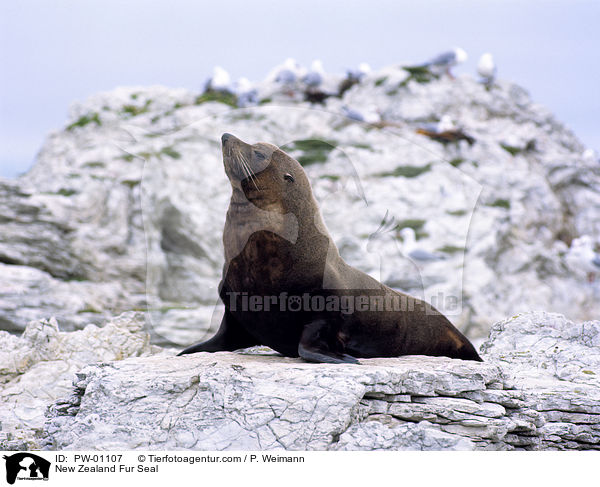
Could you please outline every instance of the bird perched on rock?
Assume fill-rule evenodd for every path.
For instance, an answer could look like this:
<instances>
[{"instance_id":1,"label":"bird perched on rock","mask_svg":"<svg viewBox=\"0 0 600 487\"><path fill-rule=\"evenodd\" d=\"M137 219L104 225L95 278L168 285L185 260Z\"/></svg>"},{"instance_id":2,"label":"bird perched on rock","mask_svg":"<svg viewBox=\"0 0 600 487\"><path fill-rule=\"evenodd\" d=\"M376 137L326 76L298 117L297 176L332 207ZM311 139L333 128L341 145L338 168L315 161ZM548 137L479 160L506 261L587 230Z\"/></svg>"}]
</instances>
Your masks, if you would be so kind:
<instances>
[{"instance_id":1,"label":"bird perched on rock","mask_svg":"<svg viewBox=\"0 0 600 487\"><path fill-rule=\"evenodd\" d=\"M272 85L276 90L289 97L295 100L301 94L302 88L300 82L306 71L296 60L290 57L285 60L282 64L277 66L270 71L265 80L267 84Z\"/></svg>"},{"instance_id":2,"label":"bird perched on rock","mask_svg":"<svg viewBox=\"0 0 600 487\"><path fill-rule=\"evenodd\" d=\"M403 241L402 250L404 254L414 261L423 262L435 261L444 259L444 256L438 253L431 252L422 247L417 244L416 235L414 229L409 227L406 227L401 230L399 234Z\"/></svg>"},{"instance_id":3,"label":"bird perched on rock","mask_svg":"<svg viewBox=\"0 0 600 487\"><path fill-rule=\"evenodd\" d=\"M456 130L459 128L455 124L451 116L447 114L442 115L442 116L437 124L435 129L437 133L448 131Z\"/></svg>"},{"instance_id":4,"label":"bird perched on rock","mask_svg":"<svg viewBox=\"0 0 600 487\"><path fill-rule=\"evenodd\" d=\"M439 76L444 73L448 75L450 78L455 79L450 70L454 66L463 63L469 58L467 54L461 47L455 47L450 51L442 53L420 66L428 68L432 73Z\"/></svg>"},{"instance_id":5,"label":"bird perched on rock","mask_svg":"<svg viewBox=\"0 0 600 487\"><path fill-rule=\"evenodd\" d=\"M588 148L584 150L582 154L582 158L587 161L594 162L600 162L597 151L593 149Z\"/></svg>"},{"instance_id":6,"label":"bird perched on rock","mask_svg":"<svg viewBox=\"0 0 600 487\"><path fill-rule=\"evenodd\" d=\"M234 93L237 97L238 102L238 106L243 107L256 104L257 102L257 91L248 79L244 77L238 79L234 85L233 90Z\"/></svg>"},{"instance_id":7,"label":"bird perched on rock","mask_svg":"<svg viewBox=\"0 0 600 487\"><path fill-rule=\"evenodd\" d=\"M342 108L342 113L348 118L354 121L368 123L373 124L377 123L381 121L381 116L379 112L374 108L368 109L364 111L360 111L349 107L345 105Z\"/></svg>"},{"instance_id":8,"label":"bird perched on rock","mask_svg":"<svg viewBox=\"0 0 600 487\"><path fill-rule=\"evenodd\" d=\"M364 62L359 64L357 68L353 69L347 69L347 77L355 79L360 81L372 71L369 64Z\"/></svg>"},{"instance_id":9,"label":"bird perched on rock","mask_svg":"<svg viewBox=\"0 0 600 487\"><path fill-rule=\"evenodd\" d=\"M314 60L309 71L302 77L302 81L305 85L304 96L305 101L312 103L322 103L333 94L323 89L322 85L324 81L325 73L321 60Z\"/></svg>"},{"instance_id":10,"label":"bird perched on rock","mask_svg":"<svg viewBox=\"0 0 600 487\"><path fill-rule=\"evenodd\" d=\"M267 78L268 80L285 85L290 85L296 83L303 74L303 70L298 62L292 58L287 58L283 64L274 68Z\"/></svg>"},{"instance_id":11,"label":"bird perched on rock","mask_svg":"<svg viewBox=\"0 0 600 487\"><path fill-rule=\"evenodd\" d=\"M302 79L303 83L311 88L317 88L322 84L325 73L323 67L321 60L316 59L312 62L309 70L306 74Z\"/></svg>"},{"instance_id":12,"label":"bird perched on rock","mask_svg":"<svg viewBox=\"0 0 600 487\"><path fill-rule=\"evenodd\" d=\"M487 52L482 55L479 60L477 67L477 71L481 78L482 83L487 87L489 87L493 85L495 78L497 69L495 64L491 53Z\"/></svg>"},{"instance_id":13,"label":"bird perched on rock","mask_svg":"<svg viewBox=\"0 0 600 487\"><path fill-rule=\"evenodd\" d=\"M366 63L360 63L358 68L354 68L346 70L346 76L340 83L338 89L338 96L340 97L353 86L361 82L371 71L371 67Z\"/></svg>"},{"instance_id":14,"label":"bird perched on rock","mask_svg":"<svg viewBox=\"0 0 600 487\"><path fill-rule=\"evenodd\" d=\"M573 271L586 273L589 283L594 282L596 276L600 271L600 253L596 252L594 241L592 237L588 235L583 235L573 240L565 258L567 264Z\"/></svg>"},{"instance_id":15,"label":"bird perched on rock","mask_svg":"<svg viewBox=\"0 0 600 487\"><path fill-rule=\"evenodd\" d=\"M207 82L205 88L206 91L228 92L232 92L231 78L228 72L220 66L215 66L213 70L213 75Z\"/></svg>"}]
</instances>

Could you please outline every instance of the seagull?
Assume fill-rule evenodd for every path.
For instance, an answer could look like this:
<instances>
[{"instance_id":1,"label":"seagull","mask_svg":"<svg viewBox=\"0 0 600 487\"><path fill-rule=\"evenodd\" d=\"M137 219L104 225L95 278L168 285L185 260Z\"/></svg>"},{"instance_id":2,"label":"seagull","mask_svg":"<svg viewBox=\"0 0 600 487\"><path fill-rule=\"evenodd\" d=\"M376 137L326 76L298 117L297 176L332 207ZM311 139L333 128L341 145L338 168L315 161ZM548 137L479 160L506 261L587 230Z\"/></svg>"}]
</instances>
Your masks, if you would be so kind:
<instances>
[{"instance_id":1,"label":"seagull","mask_svg":"<svg viewBox=\"0 0 600 487\"><path fill-rule=\"evenodd\" d=\"M455 124L451 116L447 114L444 114L440 119L438 123L437 122L436 130L438 133L448 131L457 130L458 128Z\"/></svg>"},{"instance_id":2,"label":"seagull","mask_svg":"<svg viewBox=\"0 0 600 487\"><path fill-rule=\"evenodd\" d=\"M357 110L351 108L346 105L342 106L342 114L351 120L360 122L364 122L365 120L363 114Z\"/></svg>"},{"instance_id":3,"label":"seagull","mask_svg":"<svg viewBox=\"0 0 600 487\"><path fill-rule=\"evenodd\" d=\"M584 235L573 240L565 258L568 266L574 271L585 272L587 275L589 283L594 282L596 274L600 272L600 253L596 252L593 239L588 235Z\"/></svg>"},{"instance_id":4,"label":"seagull","mask_svg":"<svg viewBox=\"0 0 600 487\"><path fill-rule=\"evenodd\" d=\"M400 231L400 236L403 241L403 253L413 260L421 262L427 262L439 260L443 260L445 258L441 254L430 252L421 247L418 247L414 228L406 227Z\"/></svg>"},{"instance_id":5,"label":"seagull","mask_svg":"<svg viewBox=\"0 0 600 487\"><path fill-rule=\"evenodd\" d=\"M360 81L367 75L371 73L371 68L369 64L363 62L359 64L357 68L353 69L348 69L346 75L347 73L347 78L352 79L356 79L354 80Z\"/></svg>"},{"instance_id":6,"label":"seagull","mask_svg":"<svg viewBox=\"0 0 600 487\"><path fill-rule=\"evenodd\" d=\"M304 96L305 101L312 103L319 103L323 104L328 98L338 94L327 91L322 88L322 84L324 80L325 74L321 60L314 60L311 65L311 67L307 74L302 77L302 80L305 85Z\"/></svg>"},{"instance_id":7,"label":"seagull","mask_svg":"<svg viewBox=\"0 0 600 487\"><path fill-rule=\"evenodd\" d=\"M323 67L321 60L316 59L311 63L311 67L307 74L301 80L310 88L317 88L322 84L325 73Z\"/></svg>"},{"instance_id":8,"label":"seagull","mask_svg":"<svg viewBox=\"0 0 600 487\"><path fill-rule=\"evenodd\" d=\"M430 69L431 72L437 75L440 75L445 72L450 78L454 79L454 76L450 73L450 68L466 61L468 57L467 53L460 47L455 47L450 51L440 54L422 65L422 67L426 67Z\"/></svg>"},{"instance_id":9,"label":"seagull","mask_svg":"<svg viewBox=\"0 0 600 487\"><path fill-rule=\"evenodd\" d=\"M584 150L582 154L582 158L587 161L594 162L598 162L599 160L597 152L593 149L588 148Z\"/></svg>"},{"instance_id":10,"label":"seagull","mask_svg":"<svg viewBox=\"0 0 600 487\"><path fill-rule=\"evenodd\" d=\"M397 223L394 216L389 217L389 211L387 210L379 226L376 231L369 235L366 247L367 252L371 253L380 254L378 269L379 273L379 280L393 287L418 289L421 291L424 289L422 277L420 272L421 268L416 261L411 259L401 247L401 258L410 261L410 265L415 268L416 272L407 279L402 279L402 283L398 282L398 278L395 272L386 265L387 268L384 276L384 269L382 265L384 261L381 257L382 253L377 241L385 234L392 232L393 237L397 228ZM400 243L394 238L396 245Z\"/></svg>"},{"instance_id":11,"label":"seagull","mask_svg":"<svg viewBox=\"0 0 600 487\"><path fill-rule=\"evenodd\" d=\"M282 65L275 68L272 75L268 78L274 78L274 81L281 84L288 85L294 84L300 76L302 70L299 64L295 59L291 58L287 58Z\"/></svg>"},{"instance_id":12,"label":"seagull","mask_svg":"<svg viewBox=\"0 0 600 487\"><path fill-rule=\"evenodd\" d=\"M496 74L496 66L494 62L492 54L486 51L480 58L477 67L477 73L481 76L483 84L489 88L494 82Z\"/></svg>"},{"instance_id":13,"label":"seagull","mask_svg":"<svg viewBox=\"0 0 600 487\"><path fill-rule=\"evenodd\" d=\"M381 117L379 113L374 109L364 112L354 109L344 105L342 108L342 114L351 120L359 122L363 122L373 124L377 123L381 121Z\"/></svg>"},{"instance_id":14,"label":"seagull","mask_svg":"<svg viewBox=\"0 0 600 487\"><path fill-rule=\"evenodd\" d=\"M347 69L346 73L346 77L340 82L338 89L338 96L342 97L346 91L347 91L355 85L361 82L364 78L366 76L371 73L371 68L369 64L363 62L359 64L358 68Z\"/></svg>"},{"instance_id":15,"label":"seagull","mask_svg":"<svg viewBox=\"0 0 600 487\"><path fill-rule=\"evenodd\" d=\"M234 85L233 91L237 97L239 106L244 107L258 103L257 102L257 91L248 79L244 77L238 79Z\"/></svg>"},{"instance_id":16,"label":"seagull","mask_svg":"<svg viewBox=\"0 0 600 487\"><path fill-rule=\"evenodd\" d=\"M206 86L206 90L218 91L223 92L231 92L231 79L229 73L224 69L220 66L215 66L213 70L213 76L208 81Z\"/></svg>"}]
</instances>

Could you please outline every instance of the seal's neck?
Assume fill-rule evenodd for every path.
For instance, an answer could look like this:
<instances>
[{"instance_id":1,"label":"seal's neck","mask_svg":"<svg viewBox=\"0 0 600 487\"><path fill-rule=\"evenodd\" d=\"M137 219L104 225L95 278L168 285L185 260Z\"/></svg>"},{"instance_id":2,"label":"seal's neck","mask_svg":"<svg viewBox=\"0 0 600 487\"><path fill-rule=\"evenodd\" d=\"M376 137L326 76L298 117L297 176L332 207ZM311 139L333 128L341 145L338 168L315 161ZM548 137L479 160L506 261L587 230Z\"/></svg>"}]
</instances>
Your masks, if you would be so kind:
<instances>
[{"instance_id":1,"label":"seal's neck","mask_svg":"<svg viewBox=\"0 0 600 487\"><path fill-rule=\"evenodd\" d=\"M303 206L304 213L300 215L289 212L284 212L283 208L274 206L266 205L264 209L258 207L247 199L242 191L234 189L227 214L223 237L225 245L226 260L236 257L243 249L251 235L257 232L266 231L274 233L294 244L307 249L313 248L318 240L322 244L324 236L329 243L330 253L337 254L337 250L324 224L316 202L311 202L310 208Z\"/></svg>"},{"instance_id":2,"label":"seal's neck","mask_svg":"<svg viewBox=\"0 0 600 487\"><path fill-rule=\"evenodd\" d=\"M271 211L259 208L251 202L247 200L243 194L234 190L227 213L223 236L226 260L229 261L241 253L252 234L263 231L271 232L293 243L297 242L299 231L299 226L296 217L290 213L285 214L280 211Z\"/></svg>"}]
</instances>

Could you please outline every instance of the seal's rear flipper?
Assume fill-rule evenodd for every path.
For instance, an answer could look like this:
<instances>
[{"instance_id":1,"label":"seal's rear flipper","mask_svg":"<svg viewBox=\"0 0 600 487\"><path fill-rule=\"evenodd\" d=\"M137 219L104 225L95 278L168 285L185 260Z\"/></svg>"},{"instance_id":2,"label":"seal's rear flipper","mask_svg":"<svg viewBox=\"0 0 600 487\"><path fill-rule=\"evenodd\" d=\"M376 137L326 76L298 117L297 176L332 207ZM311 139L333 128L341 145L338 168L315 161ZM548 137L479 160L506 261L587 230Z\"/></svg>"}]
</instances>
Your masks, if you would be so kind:
<instances>
[{"instance_id":1,"label":"seal's rear flipper","mask_svg":"<svg viewBox=\"0 0 600 487\"><path fill-rule=\"evenodd\" d=\"M298 347L298 353L300 357L309 362L342 364L340 363L357 364L361 363L356 358L347 354L339 353L330 350L326 337L329 327L325 320L317 320L306 325L303 330Z\"/></svg>"},{"instance_id":2,"label":"seal's rear flipper","mask_svg":"<svg viewBox=\"0 0 600 487\"><path fill-rule=\"evenodd\" d=\"M483 360L472 345L469 343L467 344L470 346L466 346L461 349L459 358L465 360L469 360L483 362Z\"/></svg>"},{"instance_id":3,"label":"seal's rear flipper","mask_svg":"<svg viewBox=\"0 0 600 487\"><path fill-rule=\"evenodd\" d=\"M225 311L220 327L216 335L207 341L196 344L185 349L177 355L179 356L204 351L206 352L231 351L262 344L249 334L246 331L232 315L229 311Z\"/></svg>"},{"instance_id":4,"label":"seal's rear flipper","mask_svg":"<svg viewBox=\"0 0 600 487\"><path fill-rule=\"evenodd\" d=\"M456 329L453 333L458 336L460 341L462 342L458 348L453 354L448 355L453 358L458 358L463 360L467 360L483 362L483 359L479 355L475 348L469 340Z\"/></svg>"}]
</instances>

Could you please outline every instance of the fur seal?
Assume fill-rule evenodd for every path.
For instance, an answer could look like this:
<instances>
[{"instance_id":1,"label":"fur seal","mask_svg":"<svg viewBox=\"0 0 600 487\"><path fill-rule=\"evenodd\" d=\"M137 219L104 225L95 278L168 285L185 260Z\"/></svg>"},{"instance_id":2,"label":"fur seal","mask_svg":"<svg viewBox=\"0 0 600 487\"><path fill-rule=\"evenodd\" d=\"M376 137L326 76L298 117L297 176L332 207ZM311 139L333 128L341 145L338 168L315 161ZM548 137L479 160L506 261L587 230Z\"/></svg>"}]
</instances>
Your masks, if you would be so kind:
<instances>
[{"instance_id":1,"label":"fur seal","mask_svg":"<svg viewBox=\"0 0 600 487\"><path fill-rule=\"evenodd\" d=\"M425 302L389 288L343 261L324 224L307 176L298 162L275 146L267 143L248 144L229 134L223 134L222 141L224 167L233 189L223 235L225 262L219 294L226 307L219 330L211 339L184 349L180 355L198 352L230 351L257 345L266 345L285 356L302 358L310 362L357 363L357 358L390 357L418 354L482 361L473 346L441 313Z\"/></svg>"}]
</instances>

